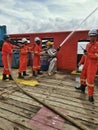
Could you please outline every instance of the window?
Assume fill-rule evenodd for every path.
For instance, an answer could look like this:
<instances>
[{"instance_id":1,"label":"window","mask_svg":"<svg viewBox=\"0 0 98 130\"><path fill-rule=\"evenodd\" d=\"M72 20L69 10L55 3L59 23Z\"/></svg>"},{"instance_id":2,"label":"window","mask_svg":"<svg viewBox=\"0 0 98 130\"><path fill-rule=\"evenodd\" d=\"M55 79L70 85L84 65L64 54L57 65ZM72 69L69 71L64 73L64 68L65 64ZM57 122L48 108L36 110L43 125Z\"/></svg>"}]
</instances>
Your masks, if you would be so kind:
<instances>
[{"instance_id":1,"label":"window","mask_svg":"<svg viewBox=\"0 0 98 130\"><path fill-rule=\"evenodd\" d=\"M47 40L48 41L54 42L54 39L52 38L42 38L42 48L45 49L46 47Z\"/></svg>"},{"instance_id":2,"label":"window","mask_svg":"<svg viewBox=\"0 0 98 130\"><path fill-rule=\"evenodd\" d=\"M78 41L77 54L77 69L79 69L78 66L78 64L83 54L83 51L86 47L87 43L89 43L89 40L80 40ZM79 68L81 68L80 71L82 70L82 67Z\"/></svg>"}]
</instances>

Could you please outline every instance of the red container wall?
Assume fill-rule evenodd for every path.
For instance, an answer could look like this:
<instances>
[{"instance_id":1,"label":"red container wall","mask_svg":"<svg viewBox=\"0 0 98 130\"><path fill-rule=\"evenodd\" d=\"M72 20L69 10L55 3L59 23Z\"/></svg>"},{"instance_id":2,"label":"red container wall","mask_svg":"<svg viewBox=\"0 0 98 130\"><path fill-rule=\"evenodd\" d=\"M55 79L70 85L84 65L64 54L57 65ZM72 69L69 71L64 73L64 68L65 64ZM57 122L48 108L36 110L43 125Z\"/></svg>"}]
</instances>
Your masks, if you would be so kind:
<instances>
[{"instance_id":1,"label":"red container wall","mask_svg":"<svg viewBox=\"0 0 98 130\"><path fill-rule=\"evenodd\" d=\"M88 37L88 31L86 30L84 31L77 31L74 33L73 34L63 46L62 46L60 51L58 52L57 57L58 58L57 67L58 69L67 70L72 70L76 69L77 59L77 46L78 40L84 39L85 41ZM37 36L41 38L41 39L48 38L53 38L54 40L54 47L57 48L64 40L71 32L69 31L67 32L56 32L42 33L26 34L10 34L11 38L13 39L17 39L25 37L30 39L30 42L33 46L34 40L34 38Z\"/></svg>"}]
</instances>

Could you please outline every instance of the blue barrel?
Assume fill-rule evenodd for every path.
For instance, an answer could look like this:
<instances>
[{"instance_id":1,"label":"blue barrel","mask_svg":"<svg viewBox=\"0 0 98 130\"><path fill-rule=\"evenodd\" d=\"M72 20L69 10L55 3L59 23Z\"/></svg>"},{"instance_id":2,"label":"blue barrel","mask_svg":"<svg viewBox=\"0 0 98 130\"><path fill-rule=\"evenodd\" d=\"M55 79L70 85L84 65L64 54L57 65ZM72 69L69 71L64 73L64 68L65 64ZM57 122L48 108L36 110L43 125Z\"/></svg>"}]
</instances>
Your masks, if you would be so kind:
<instances>
[{"instance_id":1,"label":"blue barrel","mask_svg":"<svg viewBox=\"0 0 98 130\"><path fill-rule=\"evenodd\" d=\"M12 64L12 68L18 68L19 66L19 52L15 52L13 55ZM2 58L2 52L0 52L0 67L3 67Z\"/></svg>"},{"instance_id":2,"label":"blue barrel","mask_svg":"<svg viewBox=\"0 0 98 130\"><path fill-rule=\"evenodd\" d=\"M6 25L2 25L4 26L0 26L0 40L3 40L4 36L7 32L6 29Z\"/></svg>"},{"instance_id":3,"label":"blue barrel","mask_svg":"<svg viewBox=\"0 0 98 130\"><path fill-rule=\"evenodd\" d=\"M43 71L47 71L49 67L49 65L48 56L42 56L40 57L41 63L41 70Z\"/></svg>"},{"instance_id":4,"label":"blue barrel","mask_svg":"<svg viewBox=\"0 0 98 130\"><path fill-rule=\"evenodd\" d=\"M2 52L0 50L0 67L3 67L2 58Z\"/></svg>"},{"instance_id":5,"label":"blue barrel","mask_svg":"<svg viewBox=\"0 0 98 130\"><path fill-rule=\"evenodd\" d=\"M19 52L18 51L13 54L12 64L12 68L19 68Z\"/></svg>"}]
</instances>

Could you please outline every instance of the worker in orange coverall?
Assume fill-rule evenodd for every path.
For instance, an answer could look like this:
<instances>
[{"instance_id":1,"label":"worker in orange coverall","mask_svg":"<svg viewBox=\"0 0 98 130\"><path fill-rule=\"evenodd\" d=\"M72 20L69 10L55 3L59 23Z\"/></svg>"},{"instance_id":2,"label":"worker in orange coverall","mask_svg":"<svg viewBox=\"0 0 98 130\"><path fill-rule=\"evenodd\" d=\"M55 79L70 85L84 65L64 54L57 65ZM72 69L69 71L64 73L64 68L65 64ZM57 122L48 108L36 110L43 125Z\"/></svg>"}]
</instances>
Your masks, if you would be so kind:
<instances>
[{"instance_id":1,"label":"worker in orange coverall","mask_svg":"<svg viewBox=\"0 0 98 130\"><path fill-rule=\"evenodd\" d=\"M35 41L34 51L33 64L33 69L32 67L33 72L33 76L35 76L35 77L39 75L37 74L42 74L41 69L40 57L41 53L41 49L40 45L41 43L41 39L39 37L35 37L34 41Z\"/></svg>"},{"instance_id":2,"label":"worker in orange coverall","mask_svg":"<svg viewBox=\"0 0 98 130\"><path fill-rule=\"evenodd\" d=\"M83 52L84 50L84 53L81 58L81 59L78 64L78 66L83 65L84 65L87 57L87 52L84 48Z\"/></svg>"},{"instance_id":3,"label":"worker in orange coverall","mask_svg":"<svg viewBox=\"0 0 98 130\"><path fill-rule=\"evenodd\" d=\"M7 80L5 79L13 80L13 79L10 73L9 68L10 67L11 67L12 63L12 59L13 51L14 48L17 48L17 46L13 45L10 43L10 39L9 35L5 35L4 38L4 42L2 48L2 61L4 66L3 71L3 76L2 80ZM9 77L6 76L9 75ZM9 66L9 65L10 65L10 66Z\"/></svg>"},{"instance_id":4,"label":"worker in orange coverall","mask_svg":"<svg viewBox=\"0 0 98 130\"><path fill-rule=\"evenodd\" d=\"M24 79L24 76L28 76L28 74L26 72L28 60L28 56L29 48L28 44L29 42L26 38L22 38L22 43L23 45L21 49L20 50L20 61L18 73L18 78L22 79L23 77ZM22 74L23 72L23 75Z\"/></svg>"},{"instance_id":5,"label":"worker in orange coverall","mask_svg":"<svg viewBox=\"0 0 98 130\"><path fill-rule=\"evenodd\" d=\"M85 72L86 76L85 77L88 90L88 99L90 102L94 102L94 96L93 98L94 92L94 80L96 75L98 63L98 42L96 41L97 37L97 31L95 30L90 30L88 34L89 35L90 43L87 44L86 48L87 52L86 67L86 74Z\"/></svg>"},{"instance_id":6,"label":"worker in orange coverall","mask_svg":"<svg viewBox=\"0 0 98 130\"><path fill-rule=\"evenodd\" d=\"M81 85L78 87L74 87L78 90L81 90L82 93L85 93L86 82L87 70L87 52L84 48L84 53L81 58L81 59L78 64L79 67L82 63L83 65L83 66L80 77L80 81Z\"/></svg>"}]
</instances>

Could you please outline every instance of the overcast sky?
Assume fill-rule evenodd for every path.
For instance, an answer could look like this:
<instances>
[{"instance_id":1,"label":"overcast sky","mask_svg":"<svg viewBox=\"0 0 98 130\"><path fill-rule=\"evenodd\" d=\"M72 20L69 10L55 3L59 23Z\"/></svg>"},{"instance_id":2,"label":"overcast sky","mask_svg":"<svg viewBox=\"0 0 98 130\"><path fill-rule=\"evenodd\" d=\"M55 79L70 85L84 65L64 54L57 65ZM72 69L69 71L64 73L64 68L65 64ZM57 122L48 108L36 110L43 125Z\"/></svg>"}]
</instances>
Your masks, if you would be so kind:
<instances>
[{"instance_id":1,"label":"overcast sky","mask_svg":"<svg viewBox=\"0 0 98 130\"><path fill-rule=\"evenodd\" d=\"M0 0L0 25L6 25L7 27L7 32L11 34L14 33L25 33L44 32L48 32L65 31L74 30L90 13L98 7L98 0ZM90 29L95 28L93 29L98 29L98 10L97 10L84 22L86 23L82 24L78 29L77 27L78 30L85 29Z\"/></svg>"}]
</instances>

